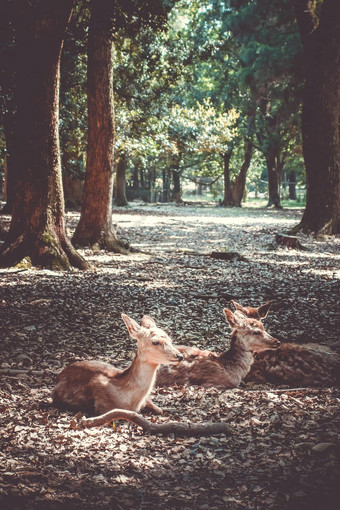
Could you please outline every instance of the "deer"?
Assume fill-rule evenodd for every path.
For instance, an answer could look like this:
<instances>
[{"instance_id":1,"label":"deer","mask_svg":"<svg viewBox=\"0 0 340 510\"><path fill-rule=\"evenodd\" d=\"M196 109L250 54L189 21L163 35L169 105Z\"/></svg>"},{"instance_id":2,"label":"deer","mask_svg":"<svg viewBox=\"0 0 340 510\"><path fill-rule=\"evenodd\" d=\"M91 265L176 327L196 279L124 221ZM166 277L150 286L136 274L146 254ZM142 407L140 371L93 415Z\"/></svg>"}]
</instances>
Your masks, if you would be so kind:
<instances>
[{"instance_id":1,"label":"deer","mask_svg":"<svg viewBox=\"0 0 340 510\"><path fill-rule=\"evenodd\" d=\"M151 401L149 396L154 386L156 375L160 364L167 365L177 363L183 359L183 355L176 349L167 333L157 327L155 321L149 316L145 315L141 320L141 325L122 312L121 316L131 337L137 341L137 348L135 356L130 366L124 369L120 369L102 361L83 361L75 362L65 367L58 376L52 395L53 404L57 407L65 408L70 410L86 412L90 414L100 415L117 408L138 412L141 408L148 406L159 415L163 411Z\"/></svg>"},{"instance_id":2,"label":"deer","mask_svg":"<svg viewBox=\"0 0 340 510\"><path fill-rule=\"evenodd\" d=\"M254 357L254 361L248 374L245 379L245 382L283 384L294 385L302 387L329 386L340 384L340 355L324 346L316 344L307 344L301 345L290 342L288 343L282 343L280 349L276 351L267 351L257 352ZM236 310L235 314L249 318L253 317L266 318L272 301L265 304L257 308L248 307L244 307L235 301L231 301Z\"/></svg>"},{"instance_id":3,"label":"deer","mask_svg":"<svg viewBox=\"0 0 340 510\"><path fill-rule=\"evenodd\" d=\"M220 389L234 388L239 386L248 373L254 360L253 353L268 349L278 349L281 342L266 332L263 325L259 320L243 317L225 308L224 313L229 325L232 329L230 349L219 354L208 351L193 352L196 348L181 346L180 351L188 357L176 365L161 367L157 375L156 386L191 385L199 385L205 387L214 387Z\"/></svg>"},{"instance_id":4,"label":"deer","mask_svg":"<svg viewBox=\"0 0 340 510\"><path fill-rule=\"evenodd\" d=\"M232 303L235 309L234 315L236 315L242 318L253 318L258 320L262 320L266 317L271 306L274 301L270 301L256 308L250 307L244 307L233 300L229 301ZM202 350L196 347L183 345L179 345L177 348L185 357L194 356L201 356L206 357L212 354L217 355L217 353L213 351L207 350Z\"/></svg>"}]
</instances>

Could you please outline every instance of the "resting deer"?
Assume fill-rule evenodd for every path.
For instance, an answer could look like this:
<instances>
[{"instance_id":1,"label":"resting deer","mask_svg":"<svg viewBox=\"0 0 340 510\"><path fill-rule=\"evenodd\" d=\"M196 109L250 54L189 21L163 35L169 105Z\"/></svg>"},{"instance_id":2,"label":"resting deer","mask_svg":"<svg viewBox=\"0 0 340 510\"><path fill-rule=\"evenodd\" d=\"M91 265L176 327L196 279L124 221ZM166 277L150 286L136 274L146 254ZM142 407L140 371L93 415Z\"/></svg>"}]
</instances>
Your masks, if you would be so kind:
<instances>
[{"instance_id":1,"label":"resting deer","mask_svg":"<svg viewBox=\"0 0 340 510\"><path fill-rule=\"evenodd\" d=\"M267 382L279 384L297 385L301 387L310 386L329 386L340 383L340 356L332 350L316 344L309 344L301 345L294 343L282 343L280 349L274 352L270 351L257 352L254 361L245 381L260 383ZM271 302L261 306L258 308L244 307L233 301L232 302L238 313L246 317L253 317L260 314L261 318L267 316Z\"/></svg>"},{"instance_id":2,"label":"resting deer","mask_svg":"<svg viewBox=\"0 0 340 510\"><path fill-rule=\"evenodd\" d=\"M137 340L137 351L134 359L130 366L123 370L106 363L98 361L86 361L76 362L64 368L58 377L56 385L52 393L53 403L57 406L79 411L83 411L96 414L103 414L115 408L138 411L146 404L158 413L162 411L147 398L152 390L159 365L176 363L183 359L181 353L174 347L170 338L163 330L158 328L152 318L148 316L143 317L140 324L125 314L121 314L131 337Z\"/></svg>"},{"instance_id":3,"label":"resting deer","mask_svg":"<svg viewBox=\"0 0 340 510\"><path fill-rule=\"evenodd\" d=\"M270 301L262 305L257 308L248 307L244 307L231 299L231 302L235 308L234 315L242 318L246 317L261 320L267 316L269 309L273 302L274 301ZM217 355L216 352L207 350L202 350L196 347L180 345L182 346L177 346L177 348L185 357L192 356L201 356L205 357L213 354Z\"/></svg>"},{"instance_id":4,"label":"resting deer","mask_svg":"<svg viewBox=\"0 0 340 510\"><path fill-rule=\"evenodd\" d=\"M202 354L194 355L174 366L167 366L161 367L157 375L156 384L160 386L183 385L200 385L206 387L214 387L223 389L237 387L248 373L253 362L253 352L268 349L276 349L281 345L279 341L271 336L265 331L262 323L258 320L245 318L233 313L229 309L224 309L227 320L232 329L231 344L230 349L218 355L207 351L198 351ZM185 347L181 347L182 352L190 355L191 347L187 352Z\"/></svg>"}]
</instances>

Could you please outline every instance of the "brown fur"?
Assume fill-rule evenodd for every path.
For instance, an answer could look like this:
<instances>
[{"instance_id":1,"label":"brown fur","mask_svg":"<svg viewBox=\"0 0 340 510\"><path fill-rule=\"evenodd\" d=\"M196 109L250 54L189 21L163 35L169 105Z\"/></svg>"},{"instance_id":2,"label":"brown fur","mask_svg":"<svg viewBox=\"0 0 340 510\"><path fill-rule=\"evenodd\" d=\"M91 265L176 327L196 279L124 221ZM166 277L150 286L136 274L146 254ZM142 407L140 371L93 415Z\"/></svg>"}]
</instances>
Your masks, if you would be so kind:
<instances>
[{"instance_id":1,"label":"brown fur","mask_svg":"<svg viewBox=\"0 0 340 510\"><path fill-rule=\"evenodd\" d=\"M144 405L148 405L160 413L162 411L147 399L153 388L157 370L160 364L174 363L182 359L181 353L172 345L172 341L164 331L158 328L153 320L149 316L144 316L140 326L132 319L126 315L121 314L131 336L137 340L138 346L135 358L130 366L123 370L99 361L83 361L74 363L68 366L59 374L56 385L52 393L53 402L55 406L97 414L102 414L116 408L139 411Z\"/></svg>"},{"instance_id":2,"label":"brown fur","mask_svg":"<svg viewBox=\"0 0 340 510\"><path fill-rule=\"evenodd\" d=\"M179 364L169 367L161 367L157 375L156 384L160 386L185 385L200 385L205 387L228 388L237 387L248 373L253 361L253 350L276 349L280 342L269 335L265 330L261 322L248 319L244 320L225 308L225 313L230 326L233 328L230 349L218 355L190 347L186 350L183 345L180 351L190 356Z\"/></svg>"},{"instance_id":3,"label":"brown fur","mask_svg":"<svg viewBox=\"0 0 340 510\"><path fill-rule=\"evenodd\" d=\"M274 352L264 352L258 353L247 377L246 381L258 383L268 382L276 384L285 384L293 386L305 387L326 386L339 385L340 381L340 356L336 353L330 350L326 351L308 345L300 345L292 343L281 344L280 350Z\"/></svg>"}]
</instances>

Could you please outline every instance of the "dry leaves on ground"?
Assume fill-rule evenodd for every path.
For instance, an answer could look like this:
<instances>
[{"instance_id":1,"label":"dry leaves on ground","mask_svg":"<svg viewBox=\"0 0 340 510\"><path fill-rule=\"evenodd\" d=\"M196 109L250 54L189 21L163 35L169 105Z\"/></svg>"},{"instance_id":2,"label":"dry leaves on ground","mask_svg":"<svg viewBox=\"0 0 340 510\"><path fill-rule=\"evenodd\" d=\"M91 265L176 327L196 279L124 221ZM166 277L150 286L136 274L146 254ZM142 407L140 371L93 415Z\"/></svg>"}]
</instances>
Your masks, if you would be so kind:
<instances>
[{"instance_id":1,"label":"dry leaves on ground","mask_svg":"<svg viewBox=\"0 0 340 510\"><path fill-rule=\"evenodd\" d=\"M1 368L34 369L40 372L0 376L1 399L0 504L2 508L41 508L222 509L331 509L338 495L339 465L339 390L335 388L289 390L266 385L221 391L194 387L157 389L153 400L164 409L164 416L153 416L146 411L144 416L159 423L170 421L186 422L217 421L227 422L233 432L231 436L220 435L200 438L144 435L142 430L125 422L98 428L78 430L71 427L72 414L54 409L49 398L57 372L68 363L81 359L100 359L124 367L133 356L134 346L119 315L124 312L139 320L143 314L150 314L177 342L218 350L227 349L230 335L222 312L232 298L245 305L257 305L274 298L272 310L266 321L266 329L283 341L323 343L339 351L339 239L331 238L318 241L306 236L298 236L308 251L300 251L274 246L275 235L298 223L299 211L226 210L212 207L136 206L113 214L117 229L139 251L125 256L87 250L83 253L96 267L95 271L59 273L34 270L1 270L0 304ZM210 257L211 251L236 251L246 259L223 260ZM77 214L68 213L68 227L71 233L78 220Z\"/></svg>"}]
</instances>

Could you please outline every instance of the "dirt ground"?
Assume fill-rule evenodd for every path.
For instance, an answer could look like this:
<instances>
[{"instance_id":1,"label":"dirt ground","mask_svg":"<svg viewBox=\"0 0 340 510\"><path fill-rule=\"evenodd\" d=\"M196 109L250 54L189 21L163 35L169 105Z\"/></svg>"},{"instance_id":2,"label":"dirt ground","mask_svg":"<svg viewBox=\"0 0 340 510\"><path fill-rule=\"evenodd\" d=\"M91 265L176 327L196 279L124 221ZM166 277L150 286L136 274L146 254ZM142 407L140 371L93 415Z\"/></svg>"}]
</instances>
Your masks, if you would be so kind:
<instances>
[{"instance_id":1,"label":"dirt ground","mask_svg":"<svg viewBox=\"0 0 340 510\"><path fill-rule=\"evenodd\" d=\"M225 391L195 387L162 388L154 391L153 400L165 411L161 417L145 411L144 416L153 421L226 421L232 429L232 436L219 435L202 438L147 435L139 428L125 422L93 429L77 430L71 427L73 414L52 408L50 395L57 373L67 364L80 359L99 359L124 368L133 358L135 343L128 335L120 315L123 311L138 321L148 313L176 342L221 351L228 348L231 333L222 312L232 298L245 305L257 306L271 299L275 302L266 321L266 329L282 341L321 343L339 351L339 279L340 239L332 237L318 240L299 234L299 239L306 251L277 247L274 234L286 231L299 221L301 210L224 209L212 206L143 205L138 203L127 209L113 211L118 233L139 251L126 256L90 250L81 252L95 267L94 271L60 273L20 267L0 271L0 368L29 370L22 374L0 374L0 508L5 509L182 509L333 510L339 501L339 444L340 424L338 388L290 388L245 384L238 388ZM209 256L213 251L238 252L244 259L220 260ZM79 218L78 213L67 213L67 224L71 235Z\"/></svg>"}]
</instances>

